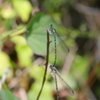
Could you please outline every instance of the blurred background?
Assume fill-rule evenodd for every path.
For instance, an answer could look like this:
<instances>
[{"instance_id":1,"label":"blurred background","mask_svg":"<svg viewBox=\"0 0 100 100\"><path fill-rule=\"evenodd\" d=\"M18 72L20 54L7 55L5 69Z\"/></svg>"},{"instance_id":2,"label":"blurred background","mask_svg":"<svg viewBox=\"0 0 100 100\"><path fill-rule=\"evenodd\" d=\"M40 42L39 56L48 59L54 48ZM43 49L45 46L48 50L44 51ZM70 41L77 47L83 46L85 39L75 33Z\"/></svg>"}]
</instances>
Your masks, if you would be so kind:
<instances>
[{"instance_id":1,"label":"blurred background","mask_svg":"<svg viewBox=\"0 0 100 100\"><path fill-rule=\"evenodd\" d=\"M63 78L75 92L74 95L69 95L63 86L62 87L58 86L59 90L59 95L62 100L100 100L100 67L99 69L100 63L100 40L99 36L100 24L100 0L0 0L0 78L0 100L10 100L12 99L8 99L9 96L13 98L12 100L17 100L18 97L21 100L36 100L38 94L40 90L44 73L44 68L46 53L46 27L52 24L62 38L64 42L60 41L57 45L61 45L62 51L58 50L56 67L60 73ZM39 100L57 100L57 93L54 81L49 72L41 95ZM53 64L55 55L54 46L50 50L49 64ZM66 48L66 47L69 48L69 53ZM65 56L62 56L62 52L63 54ZM9 91L10 92L6 92L6 90ZM51 44L54 42L53 40ZM58 83L58 85L62 83ZM10 68L10 70L7 69Z\"/></svg>"}]
</instances>

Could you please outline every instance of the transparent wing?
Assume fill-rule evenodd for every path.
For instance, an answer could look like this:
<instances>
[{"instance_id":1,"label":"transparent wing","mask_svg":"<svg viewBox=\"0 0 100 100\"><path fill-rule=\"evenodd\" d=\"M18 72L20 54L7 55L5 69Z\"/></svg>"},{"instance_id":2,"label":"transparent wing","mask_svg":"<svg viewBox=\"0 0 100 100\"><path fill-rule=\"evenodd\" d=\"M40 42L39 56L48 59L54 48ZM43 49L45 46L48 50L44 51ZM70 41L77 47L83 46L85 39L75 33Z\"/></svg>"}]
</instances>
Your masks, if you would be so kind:
<instances>
[{"instance_id":1,"label":"transparent wing","mask_svg":"<svg viewBox=\"0 0 100 100\"><path fill-rule=\"evenodd\" d=\"M63 49L63 46L66 50L66 52L69 52L69 48L67 46L64 42L62 38L61 39L61 35L60 37L59 35L56 30L57 29L53 29L55 30L56 37L59 38L57 39L63 43L61 45Z\"/></svg>"},{"instance_id":2,"label":"transparent wing","mask_svg":"<svg viewBox=\"0 0 100 100\"><path fill-rule=\"evenodd\" d=\"M54 35L56 38L56 42L59 42L60 43L63 49L63 47L64 47L68 53L69 49L65 43L64 42L62 37L60 36L59 35L56 30L53 26L54 25L50 25L50 28L47 28L47 32L48 31L50 35ZM63 43L61 43L61 42L62 42Z\"/></svg>"},{"instance_id":3,"label":"transparent wing","mask_svg":"<svg viewBox=\"0 0 100 100\"><path fill-rule=\"evenodd\" d=\"M74 92L71 87L66 83L68 82L64 82L66 81L61 77L59 72L58 71L55 67L52 67L52 70L54 70L56 75L58 76L60 81L62 82L60 83L63 83L67 92L71 95L75 94L74 93Z\"/></svg>"},{"instance_id":4,"label":"transparent wing","mask_svg":"<svg viewBox=\"0 0 100 100\"><path fill-rule=\"evenodd\" d=\"M59 36L59 34L57 33L56 29L51 25L49 28L47 28L48 33L50 34L50 41L52 42L50 43L50 49L51 47L54 47L54 49L52 50L53 52L50 54L50 58L52 56L52 61L56 62L56 60L58 60L58 62L60 62L60 65L63 66L64 62L67 55L67 54L69 50L68 48L62 39L62 37ZM53 38L51 38L51 36L53 36ZM53 57L52 55L54 55ZM55 63L54 66L55 66ZM51 55L51 54L53 54ZM65 37L64 37L65 38ZM56 58L57 58L57 59ZM55 59L56 59L56 60Z\"/></svg>"}]
</instances>

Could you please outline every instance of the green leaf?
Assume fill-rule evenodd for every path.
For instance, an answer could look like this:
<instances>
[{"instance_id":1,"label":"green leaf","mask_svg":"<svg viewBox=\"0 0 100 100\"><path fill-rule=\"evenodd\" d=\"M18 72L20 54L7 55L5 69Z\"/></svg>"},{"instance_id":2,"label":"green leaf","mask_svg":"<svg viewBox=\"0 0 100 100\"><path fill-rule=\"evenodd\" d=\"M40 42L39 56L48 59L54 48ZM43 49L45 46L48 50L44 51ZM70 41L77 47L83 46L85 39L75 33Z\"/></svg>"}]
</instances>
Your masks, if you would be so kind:
<instances>
[{"instance_id":1,"label":"green leaf","mask_svg":"<svg viewBox=\"0 0 100 100\"><path fill-rule=\"evenodd\" d=\"M0 93L0 100L20 100L14 96L9 90L1 90Z\"/></svg>"},{"instance_id":2,"label":"green leaf","mask_svg":"<svg viewBox=\"0 0 100 100\"><path fill-rule=\"evenodd\" d=\"M20 36L15 36L17 37L13 37L12 36L11 41L16 44L15 49L16 49L18 58L21 66L25 66L26 67L30 65L31 63L31 57L33 53L29 46L27 45L24 37Z\"/></svg>"},{"instance_id":3,"label":"green leaf","mask_svg":"<svg viewBox=\"0 0 100 100\"><path fill-rule=\"evenodd\" d=\"M16 11L23 21L27 21L29 18L30 14L32 10L32 7L29 1L27 0L13 0L13 5Z\"/></svg>"},{"instance_id":4,"label":"green leaf","mask_svg":"<svg viewBox=\"0 0 100 100\"><path fill-rule=\"evenodd\" d=\"M39 81L37 82L35 82L33 86L32 84L32 86L28 93L28 100L36 100L38 94L41 87L42 81L41 82ZM40 97L40 100L53 100L52 94L51 91L52 87L51 86L48 82L45 82L45 85L43 89L42 93Z\"/></svg>"},{"instance_id":5,"label":"green leaf","mask_svg":"<svg viewBox=\"0 0 100 100\"><path fill-rule=\"evenodd\" d=\"M0 76L2 76L7 68L10 67L11 67L10 59L8 55L6 53L2 52L0 52Z\"/></svg>"},{"instance_id":6,"label":"green leaf","mask_svg":"<svg viewBox=\"0 0 100 100\"><path fill-rule=\"evenodd\" d=\"M14 18L16 14L13 8L9 7L12 6L8 3L6 3L1 10L1 12L0 12L2 17L5 19L9 19Z\"/></svg>"},{"instance_id":7,"label":"green leaf","mask_svg":"<svg viewBox=\"0 0 100 100\"><path fill-rule=\"evenodd\" d=\"M28 26L28 28L27 28L29 33L25 35L26 40L29 45L32 49L34 53L42 55L45 55L46 53L46 45L47 41L46 36L46 27L51 25L52 24L56 29L57 27L57 26L54 20L48 15L44 13L40 12L38 13L36 13L36 14L31 21ZM50 47L51 51L54 47L54 46L50 44L51 48ZM53 41L53 37L54 38L52 34L50 37Z\"/></svg>"},{"instance_id":8,"label":"green leaf","mask_svg":"<svg viewBox=\"0 0 100 100\"><path fill-rule=\"evenodd\" d=\"M39 67L35 65L34 65L30 67L29 70L29 75L37 81L40 81L38 82L42 81L43 76L44 74L44 70L42 66L39 66ZM38 75L36 74L39 73Z\"/></svg>"}]
</instances>

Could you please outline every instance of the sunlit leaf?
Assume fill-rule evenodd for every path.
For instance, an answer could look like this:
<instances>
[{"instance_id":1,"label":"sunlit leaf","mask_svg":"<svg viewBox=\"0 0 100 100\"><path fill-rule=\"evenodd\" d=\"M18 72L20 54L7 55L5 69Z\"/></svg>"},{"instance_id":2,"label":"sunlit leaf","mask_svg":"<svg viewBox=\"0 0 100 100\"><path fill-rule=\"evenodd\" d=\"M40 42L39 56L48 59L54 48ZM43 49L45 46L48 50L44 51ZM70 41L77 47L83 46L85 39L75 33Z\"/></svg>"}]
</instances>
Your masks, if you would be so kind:
<instances>
[{"instance_id":1,"label":"sunlit leaf","mask_svg":"<svg viewBox=\"0 0 100 100\"><path fill-rule=\"evenodd\" d=\"M10 59L8 55L3 52L0 52L0 75L3 75L5 71L8 67L11 67Z\"/></svg>"},{"instance_id":2,"label":"sunlit leaf","mask_svg":"<svg viewBox=\"0 0 100 100\"><path fill-rule=\"evenodd\" d=\"M11 40L14 41L12 42L16 44L15 48L17 52L19 61L21 66L25 66L26 67L30 65L31 64L31 60L32 54L33 54L31 49L30 48L26 43L25 39L21 36L15 36L17 37L12 37Z\"/></svg>"},{"instance_id":3,"label":"sunlit leaf","mask_svg":"<svg viewBox=\"0 0 100 100\"><path fill-rule=\"evenodd\" d=\"M37 81L39 82L35 82L34 86L33 84L29 92L28 93L28 97L29 99L27 100L36 100L36 98L38 94L41 87L40 83L43 84L41 82ZM53 98L51 94L51 89L52 89L50 84L47 82L46 82L42 93L40 97L40 100L53 100Z\"/></svg>"},{"instance_id":4,"label":"sunlit leaf","mask_svg":"<svg viewBox=\"0 0 100 100\"><path fill-rule=\"evenodd\" d=\"M5 19L9 19L14 18L16 14L14 10L11 6L11 5L7 3L1 10L1 12L0 12L2 17Z\"/></svg>"},{"instance_id":5,"label":"sunlit leaf","mask_svg":"<svg viewBox=\"0 0 100 100\"><path fill-rule=\"evenodd\" d=\"M29 17L32 10L32 7L29 1L27 0L12 0L14 8L15 8L15 10L21 18L23 21L27 21Z\"/></svg>"}]
</instances>

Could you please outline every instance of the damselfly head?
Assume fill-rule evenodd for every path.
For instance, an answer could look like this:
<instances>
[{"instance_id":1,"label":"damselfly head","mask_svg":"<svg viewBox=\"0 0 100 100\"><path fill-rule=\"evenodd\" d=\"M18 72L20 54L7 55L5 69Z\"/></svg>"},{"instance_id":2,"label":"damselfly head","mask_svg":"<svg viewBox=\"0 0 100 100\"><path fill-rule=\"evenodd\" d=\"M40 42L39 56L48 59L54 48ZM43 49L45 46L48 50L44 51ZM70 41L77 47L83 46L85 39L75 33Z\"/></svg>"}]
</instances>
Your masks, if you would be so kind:
<instances>
[{"instance_id":1,"label":"damselfly head","mask_svg":"<svg viewBox=\"0 0 100 100\"><path fill-rule=\"evenodd\" d=\"M50 65L50 68L54 67L52 66L54 65Z\"/></svg>"},{"instance_id":2,"label":"damselfly head","mask_svg":"<svg viewBox=\"0 0 100 100\"><path fill-rule=\"evenodd\" d=\"M51 29L47 27L46 29L49 34L53 34L51 30L49 30Z\"/></svg>"},{"instance_id":3,"label":"damselfly head","mask_svg":"<svg viewBox=\"0 0 100 100\"><path fill-rule=\"evenodd\" d=\"M48 29L48 27L46 28L49 34L55 34L56 32L55 28L54 30L52 23Z\"/></svg>"}]
</instances>

